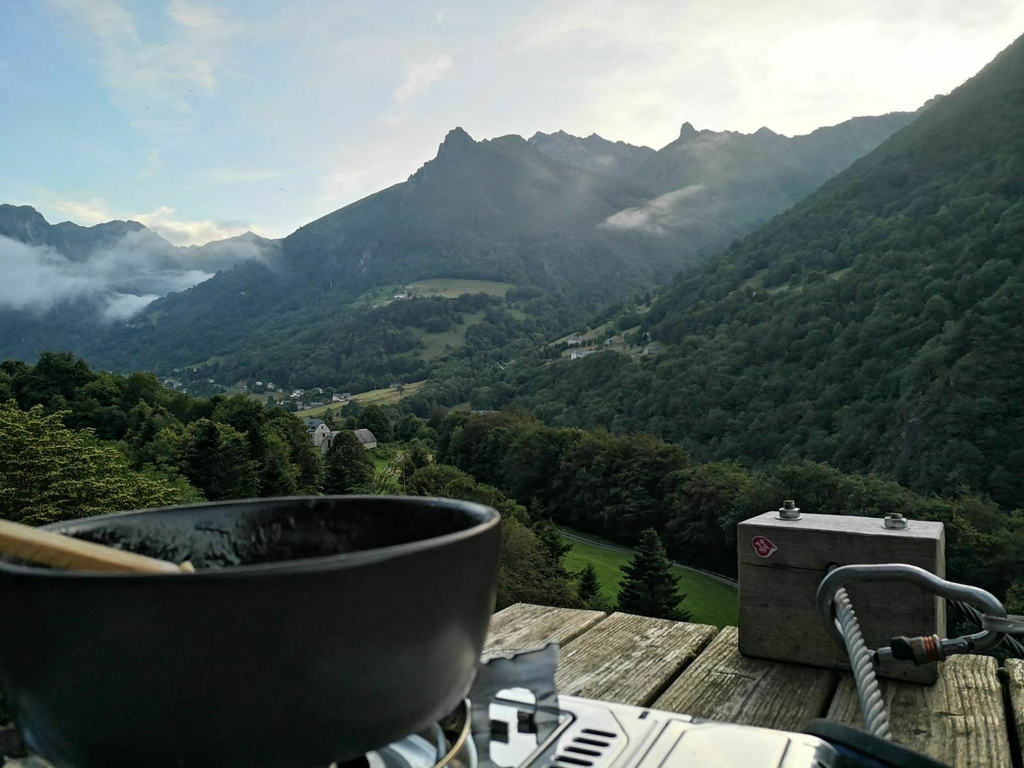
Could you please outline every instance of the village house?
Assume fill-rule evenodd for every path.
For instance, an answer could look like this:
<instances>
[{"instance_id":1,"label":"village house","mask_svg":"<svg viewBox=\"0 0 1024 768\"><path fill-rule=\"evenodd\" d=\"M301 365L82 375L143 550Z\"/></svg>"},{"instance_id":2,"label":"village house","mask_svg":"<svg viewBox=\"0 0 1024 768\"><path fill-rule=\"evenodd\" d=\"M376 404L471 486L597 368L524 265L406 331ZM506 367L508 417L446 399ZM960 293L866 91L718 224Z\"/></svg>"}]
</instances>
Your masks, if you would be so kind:
<instances>
[{"instance_id":1,"label":"village house","mask_svg":"<svg viewBox=\"0 0 1024 768\"><path fill-rule=\"evenodd\" d=\"M301 397L305 394L305 390L300 388L301 389L294 389L291 395L292 398L296 398Z\"/></svg>"},{"instance_id":2,"label":"village house","mask_svg":"<svg viewBox=\"0 0 1024 768\"><path fill-rule=\"evenodd\" d=\"M305 418L305 424L307 432L315 447L320 447L322 443L326 438L330 432L329 428L323 420L316 418Z\"/></svg>"},{"instance_id":3,"label":"village house","mask_svg":"<svg viewBox=\"0 0 1024 768\"><path fill-rule=\"evenodd\" d=\"M583 345L587 342L582 336L578 335L574 335L569 337L567 344L570 346L576 346Z\"/></svg>"},{"instance_id":4,"label":"village house","mask_svg":"<svg viewBox=\"0 0 1024 768\"><path fill-rule=\"evenodd\" d=\"M322 454L326 454L333 444L335 439L340 432L336 430L332 431L329 431L321 443L320 448Z\"/></svg>"},{"instance_id":5,"label":"village house","mask_svg":"<svg viewBox=\"0 0 1024 768\"><path fill-rule=\"evenodd\" d=\"M346 402L351 399L352 393L346 392L344 393L336 393L332 395L332 402Z\"/></svg>"},{"instance_id":6,"label":"village house","mask_svg":"<svg viewBox=\"0 0 1024 768\"><path fill-rule=\"evenodd\" d=\"M661 347L657 342L646 345L642 353L644 355L655 355L661 352Z\"/></svg>"},{"instance_id":7,"label":"village house","mask_svg":"<svg viewBox=\"0 0 1024 768\"><path fill-rule=\"evenodd\" d=\"M354 430L354 433L359 440L364 449L369 450L376 448L377 444L377 439L370 430L365 428Z\"/></svg>"},{"instance_id":8,"label":"village house","mask_svg":"<svg viewBox=\"0 0 1024 768\"><path fill-rule=\"evenodd\" d=\"M580 359L588 355L592 354L593 350L573 350L570 354L570 360L575 360Z\"/></svg>"}]
</instances>

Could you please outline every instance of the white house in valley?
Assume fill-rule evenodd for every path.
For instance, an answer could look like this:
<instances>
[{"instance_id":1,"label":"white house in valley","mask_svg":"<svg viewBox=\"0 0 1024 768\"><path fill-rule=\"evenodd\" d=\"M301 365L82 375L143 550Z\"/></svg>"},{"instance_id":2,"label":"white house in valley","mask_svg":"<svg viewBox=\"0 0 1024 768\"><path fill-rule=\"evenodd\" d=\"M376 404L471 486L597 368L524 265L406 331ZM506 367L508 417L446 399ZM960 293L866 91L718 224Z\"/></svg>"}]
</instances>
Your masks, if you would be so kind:
<instances>
[{"instance_id":1,"label":"white house in valley","mask_svg":"<svg viewBox=\"0 0 1024 768\"><path fill-rule=\"evenodd\" d=\"M315 418L306 418L305 422L307 433L316 447L321 447L321 445L330 433L330 429L323 420Z\"/></svg>"}]
</instances>

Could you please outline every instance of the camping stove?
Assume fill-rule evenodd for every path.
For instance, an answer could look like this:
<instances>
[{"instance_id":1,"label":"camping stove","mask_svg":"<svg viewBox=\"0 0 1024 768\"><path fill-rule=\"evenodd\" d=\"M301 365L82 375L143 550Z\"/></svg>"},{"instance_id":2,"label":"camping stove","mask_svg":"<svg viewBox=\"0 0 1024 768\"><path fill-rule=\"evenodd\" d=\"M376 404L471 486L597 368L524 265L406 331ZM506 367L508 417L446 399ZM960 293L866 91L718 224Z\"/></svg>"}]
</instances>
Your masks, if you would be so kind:
<instances>
[{"instance_id":1,"label":"camping stove","mask_svg":"<svg viewBox=\"0 0 1024 768\"><path fill-rule=\"evenodd\" d=\"M463 703L451 716L427 731L407 737L340 768L654 768L674 766L703 766L749 768L829 768L838 764L838 753L828 743L813 736L705 721L686 715L555 694L554 671L557 660L556 644L543 649L496 658L482 664L468 702Z\"/></svg>"},{"instance_id":2,"label":"camping stove","mask_svg":"<svg viewBox=\"0 0 1024 768\"><path fill-rule=\"evenodd\" d=\"M537 707L526 689L511 689L491 701L488 707L490 723L486 751L478 750L478 739L469 738L469 723L462 705L454 718L462 721L455 730L440 724L347 763L339 768L579 768L657 768L661 766L771 766L775 768L828 767L836 764L836 753L828 744L812 736L702 721L679 714L561 695L553 727L545 728L537 725Z\"/></svg>"}]
</instances>

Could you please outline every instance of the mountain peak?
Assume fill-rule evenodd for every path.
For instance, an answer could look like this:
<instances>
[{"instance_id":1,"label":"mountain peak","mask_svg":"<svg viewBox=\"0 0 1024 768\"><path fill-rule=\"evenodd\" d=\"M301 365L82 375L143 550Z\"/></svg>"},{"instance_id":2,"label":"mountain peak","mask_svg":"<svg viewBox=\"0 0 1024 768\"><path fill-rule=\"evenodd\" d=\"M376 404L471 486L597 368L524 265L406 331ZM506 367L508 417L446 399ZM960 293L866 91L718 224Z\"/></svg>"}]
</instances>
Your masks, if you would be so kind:
<instances>
[{"instance_id":1,"label":"mountain peak","mask_svg":"<svg viewBox=\"0 0 1024 768\"><path fill-rule=\"evenodd\" d=\"M688 121L683 123L680 129L679 140L692 138L698 135L698 133L692 124Z\"/></svg>"},{"instance_id":2,"label":"mountain peak","mask_svg":"<svg viewBox=\"0 0 1024 768\"><path fill-rule=\"evenodd\" d=\"M461 127L455 127L448 132L438 151L438 157L443 155L475 144L475 142L469 134Z\"/></svg>"}]
</instances>

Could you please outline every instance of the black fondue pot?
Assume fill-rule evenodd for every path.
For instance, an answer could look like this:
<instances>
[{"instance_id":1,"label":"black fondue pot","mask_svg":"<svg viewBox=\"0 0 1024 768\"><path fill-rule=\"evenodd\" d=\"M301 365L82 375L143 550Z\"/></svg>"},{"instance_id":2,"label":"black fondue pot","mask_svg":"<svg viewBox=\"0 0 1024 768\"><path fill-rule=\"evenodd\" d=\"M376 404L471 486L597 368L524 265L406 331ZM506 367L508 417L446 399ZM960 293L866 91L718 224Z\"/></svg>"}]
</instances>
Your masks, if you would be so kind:
<instances>
[{"instance_id":1,"label":"black fondue pot","mask_svg":"<svg viewBox=\"0 0 1024 768\"><path fill-rule=\"evenodd\" d=\"M490 508L466 502L423 498L354 496L265 499L128 512L47 526L50 530L175 562L190 560L198 572L179 575L103 575L47 569L0 561L0 684L29 748L61 767L95 768L186 766L310 768L350 759L422 728L453 710L471 686L494 604L499 552L499 514Z\"/></svg>"}]
</instances>

